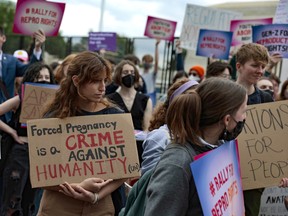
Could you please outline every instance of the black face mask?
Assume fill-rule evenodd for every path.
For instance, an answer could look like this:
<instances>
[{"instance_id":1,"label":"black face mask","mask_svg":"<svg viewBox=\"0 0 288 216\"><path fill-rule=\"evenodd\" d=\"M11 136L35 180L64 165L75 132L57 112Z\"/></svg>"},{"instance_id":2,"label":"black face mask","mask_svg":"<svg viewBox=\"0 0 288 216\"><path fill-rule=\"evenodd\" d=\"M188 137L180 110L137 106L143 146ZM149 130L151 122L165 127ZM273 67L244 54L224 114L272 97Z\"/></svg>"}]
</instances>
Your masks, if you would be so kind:
<instances>
[{"instance_id":1,"label":"black face mask","mask_svg":"<svg viewBox=\"0 0 288 216\"><path fill-rule=\"evenodd\" d=\"M133 75L129 74L123 77L122 78L122 83L125 87L130 88L134 85L135 81L135 77Z\"/></svg>"},{"instance_id":2,"label":"black face mask","mask_svg":"<svg viewBox=\"0 0 288 216\"><path fill-rule=\"evenodd\" d=\"M38 81L34 83L45 84L50 84L50 82L46 81Z\"/></svg>"},{"instance_id":3,"label":"black face mask","mask_svg":"<svg viewBox=\"0 0 288 216\"><path fill-rule=\"evenodd\" d=\"M242 132L242 130L244 127L245 123L245 119L242 121L238 121L237 124L234 129L230 132L226 130L226 129L225 127L223 134L218 138L221 140L230 141L236 139L238 135ZM234 121L236 122L235 119Z\"/></svg>"},{"instance_id":4,"label":"black face mask","mask_svg":"<svg viewBox=\"0 0 288 216\"><path fill-rule=\"evenodd\" d=\"M274 97L274 92L268 89L264 90L264 91L269 94L273 99Z\"/></svg>"}]
</instances>

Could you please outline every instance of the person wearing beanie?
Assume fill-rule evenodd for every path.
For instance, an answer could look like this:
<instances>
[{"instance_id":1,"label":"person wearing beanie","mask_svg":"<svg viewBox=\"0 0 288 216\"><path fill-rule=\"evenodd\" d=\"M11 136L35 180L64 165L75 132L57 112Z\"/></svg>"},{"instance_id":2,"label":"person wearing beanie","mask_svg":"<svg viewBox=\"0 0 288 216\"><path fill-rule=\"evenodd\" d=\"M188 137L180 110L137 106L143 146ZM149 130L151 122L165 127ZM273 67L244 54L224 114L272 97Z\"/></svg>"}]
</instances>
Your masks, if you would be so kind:
<instances>
[{"instance_id":1,"label":"person wearing beanie","mask_svg":"<svg viewBox=\"0 0 288 216\"><path fill-rule=\"evenodd\" d=\"M204 75L205 71L204 67L203 67L199 65L194 65L196 66L191 67L188 74L189 74L189 78L190 80L194 80L200 83L204 78Z\"/></svg>"}]
</instances>

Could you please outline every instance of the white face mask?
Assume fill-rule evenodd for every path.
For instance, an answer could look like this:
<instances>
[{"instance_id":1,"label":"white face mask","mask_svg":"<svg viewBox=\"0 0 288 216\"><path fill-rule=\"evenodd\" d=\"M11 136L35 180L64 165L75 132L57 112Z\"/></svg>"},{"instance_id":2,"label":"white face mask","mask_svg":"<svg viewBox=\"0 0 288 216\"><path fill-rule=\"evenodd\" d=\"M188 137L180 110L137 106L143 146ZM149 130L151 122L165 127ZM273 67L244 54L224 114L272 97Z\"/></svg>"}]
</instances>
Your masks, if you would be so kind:
<instances>
[{"instance_id":1,"label":"white face mask","mask_svg":"<svg viewBox=\"0 0 288 216\"><path fill-rule=\"evenodd\" d=\"M189 78L191 80L199 82L200 81L200 77L198 75L194 76L195 75L190 75Z\"/></svg>"}]
</instances>

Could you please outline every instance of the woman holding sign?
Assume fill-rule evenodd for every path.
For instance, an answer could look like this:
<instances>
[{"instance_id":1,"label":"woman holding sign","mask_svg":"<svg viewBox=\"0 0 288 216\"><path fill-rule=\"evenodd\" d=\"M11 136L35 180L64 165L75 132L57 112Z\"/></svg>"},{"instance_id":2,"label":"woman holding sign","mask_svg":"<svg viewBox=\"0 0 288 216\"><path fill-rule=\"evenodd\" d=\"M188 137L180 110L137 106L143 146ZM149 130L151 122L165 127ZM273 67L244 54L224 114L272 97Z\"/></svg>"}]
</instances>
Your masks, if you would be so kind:
<instances>
[{"instance_id":1,"label":"woman holding sign","mask_svg":"<svg viewBox=\"0 0 288 216\"><path fill-rule=\"evenodd\" d=\"M7 125L0 124L0 129L6 132L2 136L2 144L11 148L7 153L7 158L2 158L1 161L5 160L3 174L3 193L1 199L1 215L31 215L35 209L34 198L35 189L32 190L29 175L29 164L28 145L27 130L26 125L22 125L19 121L21 112L22 94L21 87L18 95L0 104L0 116L10 111L14 111L11 122ZM49 66L42 63L37 62L28 67L24 75L22 83L28 82L53 84L54 80L52 72Z\"/></svg>"},{"instance_id":2,"label":"woman holding sign","mask_svg":"<svg viewBox=\"0 0 288 216\"><path fill-rule=\"evenodd\" d=\"M187 94L182 94L175 98L169 106L167 113L167 125L171 133L172 143L168 145L163 154L152 175L146 192L147 198L145 213L146 216L171 215L175 215L179 216L183 215L203 215L203 213L190 167L190 163L194 160L195 155L209 151L223 143L223 140L230 140L235 139L242 129L244 125L247 97L245 88L229 80L218 78L209 78L201 83L194 92Z\"/></svg>"},{"instance_id":3,"label":"woman holding sign","mask_svg":"<svg viewBox=\"0 0 288 216\"><path fill-rule=\"evenodd\" d=\"M45 117L54 118L63 118L75 116L112 114L123 113L123 111L111 104L103 97L105 93L105 85L107 81L111 81L111 66L104 58L93 52L87 51L77 54L69 65L66 78L60 83L60 87L55 96L54 100L48 106L44 113ZM104 181L98 178L89 178L78 184L70 184L66 183L60 186L50 187L45 188L43 194L38 215L114 215L118 212L121 204L121 199L117 199L119 194L117 189L124 183L126 179Z\"/></svg>"}]
</instances>

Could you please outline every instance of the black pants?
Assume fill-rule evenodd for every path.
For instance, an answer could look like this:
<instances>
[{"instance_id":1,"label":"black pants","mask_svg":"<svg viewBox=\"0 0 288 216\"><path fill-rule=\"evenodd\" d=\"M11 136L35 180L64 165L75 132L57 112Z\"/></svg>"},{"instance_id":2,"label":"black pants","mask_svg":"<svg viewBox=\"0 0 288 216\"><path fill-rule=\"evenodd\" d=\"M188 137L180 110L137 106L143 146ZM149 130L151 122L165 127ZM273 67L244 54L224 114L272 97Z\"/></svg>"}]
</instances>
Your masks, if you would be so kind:
<instances>
[{"instance_id":1,"label":"black pants","mask_svg":"<svg viewBox=\"0 0 288 216\"><path fill-rule=\"evenodd\" d=\"M32 189L31 187L29 171L29 159L28 144L26 143L23 145L15 143L13 146L7 159L3 174L2 196L1 215L3 215L28 216L33 215L35 208L34 203L34 196L36 189Z\"/></svg>"}]
</instances>

